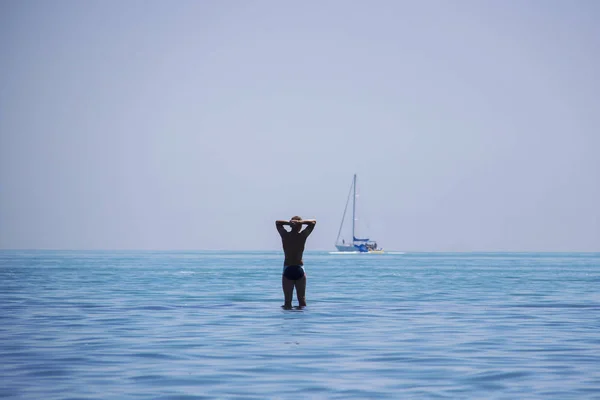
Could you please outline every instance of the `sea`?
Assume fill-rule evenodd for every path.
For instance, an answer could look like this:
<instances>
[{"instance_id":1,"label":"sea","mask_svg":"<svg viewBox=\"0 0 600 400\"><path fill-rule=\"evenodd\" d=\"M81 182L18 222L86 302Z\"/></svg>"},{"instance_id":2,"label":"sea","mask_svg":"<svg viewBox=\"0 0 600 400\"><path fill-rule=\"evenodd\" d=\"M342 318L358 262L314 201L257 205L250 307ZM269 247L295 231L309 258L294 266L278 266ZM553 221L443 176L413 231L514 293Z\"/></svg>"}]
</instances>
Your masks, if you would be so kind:
<instances>
[{"instance_id":1,"label":"sea","mask_svg":"<svg viewBox=\"0 0 600 400\"><path fill-rule=\"evenodd\" d=\"M429 253L331 254L327 252L306 252L304 258L307 274L307 308L284 310L281 282L282 252L160 251L0 251L0 398L5 399L377 399L600 399L600 253Z\"/></svg>"}]
</instances>

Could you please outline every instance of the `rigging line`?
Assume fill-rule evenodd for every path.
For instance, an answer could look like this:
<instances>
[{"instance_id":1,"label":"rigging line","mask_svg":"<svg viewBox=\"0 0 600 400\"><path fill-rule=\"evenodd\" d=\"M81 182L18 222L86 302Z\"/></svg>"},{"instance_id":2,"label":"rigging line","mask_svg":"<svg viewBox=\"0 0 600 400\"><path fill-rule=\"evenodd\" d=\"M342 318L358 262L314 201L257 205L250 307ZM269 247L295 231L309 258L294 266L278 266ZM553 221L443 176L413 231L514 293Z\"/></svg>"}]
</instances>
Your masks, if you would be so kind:
<instances>
[{"instance_id":1,"label":"rigging line","mask_svg":"<svg viewBox=\"0 0 600 400\"><path fill-rule=\"evenodd\" d=\"M348 195L347 200L343 214L342 219L338 233L336 240L336 245L339 241L339 237L340 237L343 225L343 224L347 210L349 201L350 199L350 195L352 194L352 190L354 185L354 180L351 186Z\"/></svg>"}]
</instances>

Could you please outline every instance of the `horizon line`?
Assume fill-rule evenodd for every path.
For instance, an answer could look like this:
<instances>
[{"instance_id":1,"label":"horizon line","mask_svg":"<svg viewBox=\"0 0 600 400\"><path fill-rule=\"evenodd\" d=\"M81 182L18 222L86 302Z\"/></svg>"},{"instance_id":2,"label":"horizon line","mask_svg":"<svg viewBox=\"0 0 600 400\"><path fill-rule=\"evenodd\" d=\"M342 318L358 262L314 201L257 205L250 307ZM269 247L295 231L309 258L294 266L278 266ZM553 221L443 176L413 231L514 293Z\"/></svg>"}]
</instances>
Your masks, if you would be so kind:
<instances>
[{"instance_id":1,"label":"horizon line","mask_svg":"<svg viewBox=\"0 0 600 400\"><path fill-rule=\"evenodd\" d=\"M168 249L146 249L124 248L120 249L116 248L99 248L95 249L91 248L84 249L64 248L0 248L1 252L20 251L53 251L92 252L96 251L103 252L194 252L274 252L283 253L282 249L186 249L182 248ZM401 253L408 254L431 253L512 253L552 253L556 254L565 253L581 253L600 254L600 250L392 250L384 250L384 253ZM335 249L307 249L304 253L317 252L335 252Z\"/></svg>"}]
</instances>

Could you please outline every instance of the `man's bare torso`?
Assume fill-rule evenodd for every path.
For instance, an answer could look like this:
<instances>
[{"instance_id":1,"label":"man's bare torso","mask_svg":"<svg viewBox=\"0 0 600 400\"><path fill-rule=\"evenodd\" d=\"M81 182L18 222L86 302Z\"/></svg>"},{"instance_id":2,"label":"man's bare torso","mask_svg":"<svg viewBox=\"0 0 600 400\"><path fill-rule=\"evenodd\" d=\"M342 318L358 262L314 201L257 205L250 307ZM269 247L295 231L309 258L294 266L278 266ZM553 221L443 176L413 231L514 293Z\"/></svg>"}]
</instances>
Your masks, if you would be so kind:
<instances>
[{"instance_id":1,"label":"man's bare torso","mask_svg":"<svg viewBox=\"0 0 600 400\"><path fill-rule=\"evenodd\" d=\"M303 261L302 259L307 237L309 236L314 228L314 223L312 220L307 222L308 224L303 230L299 231L292 229L291 231L287 231L282 225L287 221L278 221L277 228L282 240L283 249L285 254L284 266L289 266L294 265L303 266Z\"/></svg>"}]
</instances>

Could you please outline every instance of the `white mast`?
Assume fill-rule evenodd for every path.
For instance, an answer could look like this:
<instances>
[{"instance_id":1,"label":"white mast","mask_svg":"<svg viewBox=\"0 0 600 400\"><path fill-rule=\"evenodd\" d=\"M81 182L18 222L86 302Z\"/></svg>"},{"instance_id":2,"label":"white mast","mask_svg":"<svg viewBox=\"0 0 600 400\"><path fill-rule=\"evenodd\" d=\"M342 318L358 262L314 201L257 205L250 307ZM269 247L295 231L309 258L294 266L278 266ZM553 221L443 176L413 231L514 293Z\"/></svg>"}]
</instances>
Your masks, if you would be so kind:
<instances>
[{"instance_id":1,"label":"white mast","mask_svg":"<svg viewBox=\"0 0 600 400\"><path fill-rule=\"evenodd\" d=\"M354 174L353 183L353 205L352 224L352 241L354 244L355 234L355 223L356 217L355 219L356 199L356 174Z\"/></svg>"}]
</instances>

